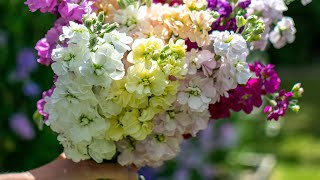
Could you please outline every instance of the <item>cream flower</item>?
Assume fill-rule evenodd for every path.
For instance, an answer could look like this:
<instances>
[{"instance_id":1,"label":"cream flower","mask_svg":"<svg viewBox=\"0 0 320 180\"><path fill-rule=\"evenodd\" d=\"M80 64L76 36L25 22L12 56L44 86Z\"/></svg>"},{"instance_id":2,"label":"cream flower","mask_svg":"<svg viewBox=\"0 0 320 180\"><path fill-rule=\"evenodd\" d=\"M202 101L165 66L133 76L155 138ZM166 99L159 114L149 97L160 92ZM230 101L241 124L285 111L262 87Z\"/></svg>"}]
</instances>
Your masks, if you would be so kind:
<instances>
[{"instance_id":1,"label":"cream flower","mask_svg":"<svg viewBox=\"0 0 320 180\"><path fill-rule=\"evenodd\" d=\"M136 95L143 96L147 96L154 95L158 96L162 94L164 90L168 83L164 74L161 70L156 67L152 67L152 69L146 69L142 63L141 63L133 65L129 68L128 72L127 81L125 85L126 88L128 92L138 94Z\"/></svg>"},{"instance_id":2,"label":"cream flower","mask_svg":"<svg viewBox=\"0 0 320 180\"><path fill-rule=\"evenodd\" d=\"M190 14L191 24L190 29L191 30L187 32L187 36L190 40L192 42L196 42L199 47L205 46L210 44L210 39L208 33L211 29L211 24L217 20L211 15L209 11L195 11Z\"/></svg>"},{"instance_id":3,"label":"cream flower","mask_svg":"<svg viewBox=\"0 0 320 180\"><path fill-rule=\"evenodd\" d=\"M177 102L182 105L188 105L192 111L198 112L202 112L207 109L208 109L209 103L211 100L204 92L205 79L202 78L198 76L193 76L195 77L190 77L184 80L181 85L180 90L177 97Z\"/></svg>"}]
</instances>

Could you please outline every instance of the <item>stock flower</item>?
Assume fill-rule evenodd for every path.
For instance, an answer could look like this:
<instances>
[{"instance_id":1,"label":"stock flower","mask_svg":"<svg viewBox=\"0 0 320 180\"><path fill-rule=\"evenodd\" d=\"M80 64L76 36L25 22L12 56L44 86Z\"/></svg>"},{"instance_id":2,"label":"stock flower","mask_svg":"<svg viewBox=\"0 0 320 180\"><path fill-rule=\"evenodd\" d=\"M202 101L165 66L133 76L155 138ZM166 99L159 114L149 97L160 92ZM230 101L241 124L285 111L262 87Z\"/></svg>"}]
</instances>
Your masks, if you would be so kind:
<instances>
[{"instance_id":1,"label":"stock flower","mask_svg":"<svg viewBox=\"0 0 320 180\"><path fill-rule=\"evenodd\" d=\"M204 90L204 86L206 82L205 80L198 76L197 76L190 78L183 81L181 85L180 90L178 93L177 98L178 103L182 105L188 105L191 109L193 111L197 112L201 112L205 111L208 107L211 100L205 93Z\"/></svg>"},{"instance_id":2,"label":"stock flower","mask_svg":"<svg viewBox=\"0 0 320 180\"><path fill-rule=\"evenodd\" d=\"M165 88L168 83L164 74L161 70L156 67L152 67L152 69L146 69L142 63L140 63L132 66L128 69L128 73L126 85L125 86L128 92L132 93L136 93L137 95L144 96L156 95L157 96L161 95L164 91Z\"/></svg>"},{"instance_id":3,"label":"stock flower","mask_svg":"<svg viewBox=\"0 0 320 180\"><path fill-rule=\"evenodd\" d=\"M141 140L145 139L147 135L151 133L153 128L153 125L151 121L146 121L142 122L139 120L140 114L141 113L137 110L139 109L129 109L120 119L120 121L123 126L124 132L126 135L130 135L132 137L137 140Z\"/></svg>"},{"instance_id":4,"label":"stock flower","mask_svg":"<svg viewBox=\"0 0 320 180\"><path fill-rule=\"evenodd\" d=\"M133 44L132 45L132 50L129 54L128 56L128 60L129 62L134 64L139 63L145 63L147 68L149 68L153 65L153 61L157 61L160 55L160 53L164 46L164 44L162 40L158 38L156 38L150 37L152 38L145 39L141 39L135 40Z\"/></svg>"},{"instance_id":5,"label":"stock flower","mask_svg":"<svg viewBox=\"0 0 320 180\"><path fill-rule=\"evenodd\" d=\"M280 117L285 115L287 110L289 106L289 98L293 97L292 96L292 92L286 92L285 90L281 90L278 96L275 100L275 104L270 106L266 106L264 110L265 113L268 113L268 120L278 120Z\"/></svg>"},{"instance_id":6,"label":"stock flower","mask_svg":"<svg viewBox=\"0 0 320 180\"><path fill-rule=\"evenodd\" d=\"M101 163L102 163L104 159L109 160L111 160L114 155L115 155L116 151L116 147L114 143L114 142L101 139L94 139L90 145L88 147L88 152L89 154L96 162Z\"/></svg>"},{"instance_id":7,"label":"stock flower","mask_svg":"<svg viewBox=\"0 0 320 180\"><path fill-rule=\"evenodd\" d=\"M164 47L164 48L161 53L159 62L158 63L161 69L166 75L173 76L177 78L182 78L187 72L187 65L185 62L185 54L186 48L185 41L183 40L177 40L175 43L172 38L171 40L170 38L168 45Z\"/></svg>"},{"instance_id":8,"label":"stock flower","mask_svg":"<svg viewBox=\"0 0 320 180\"><path fill-rule=\"evenodd\" d=\"M211 26L214 21L216 21L216 20L209 11L195 11L197 12L192 12L190 15L191 24L190 29L191 27L190 31L187 32L187 36L190 40L192 42L196 42L199 47L201 47L209 44L210 42L209 34L207 33L211 30Z\"/></svg>"},{"instance_id":9,"label":"stock flower","mask_svg":"<svg viewBox=\"0 0 320 180\"><path fill-rule=\"evenodd\" d=\"M81 160L85 160L90 159L90 156L88 155L87 148L88 144L86 143L78 143L76 144L74 143L65 136L63 134L59 134L57 138L60 143L61 144L62 144L64 148L64 152L67 157L71 159L75 162L80 162Z\"/></svg>"},{"instance_id":10,"label":"stock flower","mask_svg":"<svg viewBox=\"0 0 320 180\"><path fill-rule=\"evenodd\" d=\"M229 60L234 61L238 60L245 61L249 53L249 51L247 47L247 44L245 40L241 35L237 34L233 34L227 31L222 32L216 31L214 31L211 36L214 42L213 44L215 52L218 55L227 57Z\"/></svg>"},{"instance_id":11,"label":"stock flower","mask_svg":"<svg viewBox=\"0 0 320 180\"><path fill-rule=\"evenodd\" d=\"M58 3L57 0L45 0L47 1L39 0L28 0L24 3L29 6L29 9L33 12L34 12L39 9L43 13L47 12L54 13L55 8Z\"/></svg>"},{"instance_id":12,"label":"stock flower","mask_svg":"<svg viewBox=\"0 0 320 180\"><path fill-rule=\"evenodd\" d=\"M129 44L133 41L131 37L125 35L127 34L123 33L119 33L118 31L113 31L109 33L106 33L104 36L105 43L106 42L112 44L116 50L120 53L124 53L129 50L130 50L130 47L127 45Z\"/></svg>"},{"instance_id":13,"label":"stock flower","mask_svg":"<svg viewBox=\"0 0 320 180\"><path fill-rule=\"evenodd\" d=\"M100 136L104 134L104 129L106 129L109 127L109 123L102 118L95 109L85 107L87 108L80 110L80 111L79 115L74 117L74 119L70 119L71 123L72 123L72 127L70 130L71 140L76 143L83 141L91 141L93 137L98 137L96 138L102 137Z\"/></svg>"},{"instance_id":14,"label":"stock flower","mask_svg":"<svg viewBox=\"0 0 320 180\"><path fill-rule=\"evenodd\" d=\"M216 62L214 59L214 54L207 50L198 51L194 49L190 49L192 50L186 54L186 60L188 64L188 74L193 75L197 73L198 69L202 68L203 71L206 76L208 76L212 75L212 71L214 67L215 69L216 63Z\"/></svg>"},{"instance_id":15,"label":"stock flower","mask_svg":"<svg viewBox=\"0 0 320 180\"><path fill-rule=\"evenodd\" d=\"M271 31L269 39L273 43L274 47L279 49L286 45L286 43L290 43L294 42L295 38L296 29L293 21L292 18L288 17L283 17L277 24L273 31Z\"/></svg>"},{"instance_id":16,"label":"stock flower","mask_svg":"<svg viewBox=\"0 0 320 180\"><path fill-rule=\"evenodd\" d=\"M263 90L263 94L270 94L274 93L279 90L281 81L279 77L274 69L275 66L271 64L265 65L259 62L255 62L254 64L250 64L250 70L262 81L263 85L262 90Z\"/></svg>"},{"instance_id":17,"label":"stock flower","mask_svg":"<svg viewBox=\"0 0 320 180\"><path fill-rule=\"evenodd\" d=\"M146 6L136 7L134 5L130 5L124 9L118 10L114 16L114 22L116 22L120 24L120 27L119 31L122 32L128 33L132 31L136 28L138 24L143 23L143 21L146 15Z\"/></svg>"},{"instance_id":18,"label":"stock flower","mask_svg":"<svg viewBox=\"0 0 320 180\"><path fill-rule=\"evenodd\" d=\"M119 118L117 117L112 117L107 120L110 122L110 126L106 132L106 134L105 136L107 140L117 141L121 140L124 136L124 132L123 125L119 122Z\"/></svg>"}]
</instances>

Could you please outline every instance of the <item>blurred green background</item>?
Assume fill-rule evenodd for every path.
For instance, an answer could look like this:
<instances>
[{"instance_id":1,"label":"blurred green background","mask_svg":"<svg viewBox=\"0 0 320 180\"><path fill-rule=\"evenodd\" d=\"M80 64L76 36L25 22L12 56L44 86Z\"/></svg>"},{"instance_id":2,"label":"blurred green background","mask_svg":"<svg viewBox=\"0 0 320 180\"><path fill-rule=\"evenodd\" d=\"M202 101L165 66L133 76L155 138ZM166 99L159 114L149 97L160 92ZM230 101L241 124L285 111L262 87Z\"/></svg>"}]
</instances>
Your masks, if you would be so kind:
<instances>
[{"instance_id":1,"label":"blurred green background","mask_svg":"<svg viewBox=\"0 0 320 180\"><path fill-rule=\"evenodd\" d=\"M282 80L282 87L289 90L295 82L300 81L305 89L305 93L301 103L301 112L297 114L290 113L284 118L277 122L267 122L264 114L258 109L255 114L249 116L239 113L233 115L231 119L216 121L210 127L212 132L203 133L205 137L213 137L208 139L210 145L200 150L196 148L184 153L190 153L194 159L190 158L188 167L181 158L169 162L162 168L155 170L146 169L144 173L153 173L153 179L176 179L188 176L192 179L230 179L249 179L253 177L263 177L264 170L266 179L279 180L285 179L298 180L304 178L314 180L320 179L320 120L320 110L320 59L320 1L315 1L304 8L298 1L291 4L285 15L291 16L295 20L297 31L295 43L278 50L271 47L268 51L268 60L277 65L277 70ZM33 113L36 109L36 102L41 96L41 92L50 88L52 84L53 75L50 69L36 63L36 52L33 48L38 40L42 38L54 22L54 16L49 14L30 13L23 0L1 0L0 5L0 73L1 77L0 88L0 172L24 171L37 167L51 161L61 153L62 149L57 142L55 134L46 126L41 132L32 120ZM192 139L185 146L198 147L199 141ZM197 167L197 163L201 165L201 168Z\"/></svg>"}]
</instances>

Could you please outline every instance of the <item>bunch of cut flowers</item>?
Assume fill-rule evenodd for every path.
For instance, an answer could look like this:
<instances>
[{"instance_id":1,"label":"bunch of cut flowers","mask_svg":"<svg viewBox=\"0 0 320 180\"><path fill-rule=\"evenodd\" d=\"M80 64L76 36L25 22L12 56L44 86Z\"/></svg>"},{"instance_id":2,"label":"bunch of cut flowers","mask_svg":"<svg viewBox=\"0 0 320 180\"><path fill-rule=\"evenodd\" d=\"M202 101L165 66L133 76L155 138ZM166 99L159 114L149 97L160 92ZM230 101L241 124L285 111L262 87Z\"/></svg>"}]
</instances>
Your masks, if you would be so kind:
<instances>
[{"instance_id":1,"label":"bunch of cut flowers","mask_svg":"<svg viewBox=\"0 0 320 180\"><path fill-rule=\"evenodd\" d=\"M263 106L263 98L267 103L264 110L268 115L267 120L277 120L290 109L295 112L299 111L298 98L302 97L303 89L299 83L294 86L291 91L280 90L280 80L272 64L265 65L258 61L251 63L247 62L250 52L258 50L264 51L271 43L276 49L294 41L296 31L292 18L282 15L288 9L285 0L153 0L55 0L26 0L31 11L39 10L44 13L51 13L57 16L54 25L36 45L39 57L38 62L51 67L55 75L52 88L43 93L43 97L37 104L39 114L43 116L44 123L57 133L59 142L63 145L66 156L76 162L93 158L98 164L106 160L115 160L123 166L134 165L138 167L147 166L156 167L175 157L180 150L180 145L184 138L197 135L197 133L207 127L209 120L227 118L232 111L236 112L243 111L249 115L255 108ZM304 4L311 2L304 0Z\"/></svg>"}]
</instances>

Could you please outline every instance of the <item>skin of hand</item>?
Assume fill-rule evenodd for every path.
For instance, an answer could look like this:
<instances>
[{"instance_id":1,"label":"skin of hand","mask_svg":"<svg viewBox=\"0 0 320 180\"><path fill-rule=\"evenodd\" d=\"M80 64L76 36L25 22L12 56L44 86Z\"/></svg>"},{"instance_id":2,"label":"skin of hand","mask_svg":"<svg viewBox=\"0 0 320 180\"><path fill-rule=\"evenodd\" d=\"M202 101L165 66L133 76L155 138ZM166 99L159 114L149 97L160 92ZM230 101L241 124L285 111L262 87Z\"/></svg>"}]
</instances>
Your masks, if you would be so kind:
<instances>
[{"instance_id":1,"label":"skin of hand","mask_svg":"<svg viewBox=\"0 0 320 180\"><path fill-rule=\"evenodd\" d=\"M9 174L0 175L0 180L138 180L138 176L137 172L135 168L130 168L130 170L126 167L121 166L117 164L113 164L103 163L99 164L91 160L82 161L78 163L74 163L73 161L66 158L64 154L61 154L57 159L53 161L48 164L38 168L25 173Z\"/></svg>"}]
</instances>

